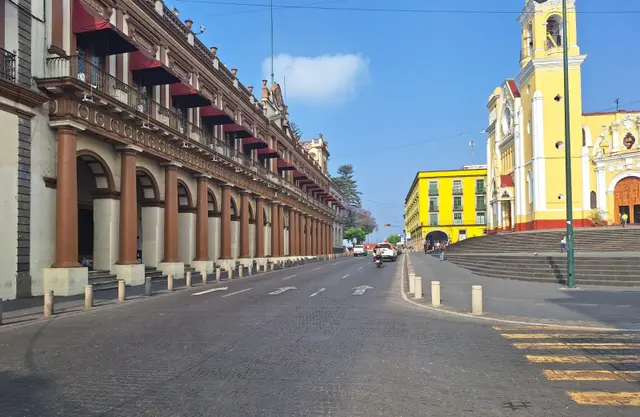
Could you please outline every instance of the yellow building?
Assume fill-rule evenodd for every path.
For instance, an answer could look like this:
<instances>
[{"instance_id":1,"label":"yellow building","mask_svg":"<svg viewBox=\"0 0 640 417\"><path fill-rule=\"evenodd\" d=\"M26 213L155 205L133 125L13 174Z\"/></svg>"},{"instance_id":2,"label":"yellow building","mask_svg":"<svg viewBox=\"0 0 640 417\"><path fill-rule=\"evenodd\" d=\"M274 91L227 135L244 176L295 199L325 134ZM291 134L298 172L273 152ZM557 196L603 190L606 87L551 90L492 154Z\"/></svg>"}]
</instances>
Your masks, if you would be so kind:
<instances>
[{"instance_id":1,"label":"yellow building","mask_svg":"<svg viewBox=\"0 0 640 417\"><path fill-rule=\"evenodd\" d=\"M413 247L420 248L425 240L431 243L463 240L470 237L483 236L486 232L486 184L487 171L484 165L463 166L460 170L426 171L418 172L409 191L405 200L405 230L410 233L408 240Z\"/></svg>"},{"instance_id":2,"label":"yellow building","mask_svg":"<svg viewBox=\"0 0 640 417\"><path fill-rule=\"evenodd\" d=\"M522 49L520 59L520 72L515 79L508 79L492 93L488 102L489 120L487 148L488 187L487 198L489 202L488 219L489 230L523 230L561 228L566 226L565 180L564 113L562 47L566 39L568 43L570 98L573 214L575 226L588 226L599 216L608 223L617 223L622 212L628 213L630 222L640 223L640 144L637 139L640 134L640 112L583 113L581 67L586 57L582 55L577 40L577 33L575 0L569 0L567 18L568 32L565 38L562 29L561 1L551 1L541 4L528 0L518 20L522 27Z\"/></svg>"}]
</instances>

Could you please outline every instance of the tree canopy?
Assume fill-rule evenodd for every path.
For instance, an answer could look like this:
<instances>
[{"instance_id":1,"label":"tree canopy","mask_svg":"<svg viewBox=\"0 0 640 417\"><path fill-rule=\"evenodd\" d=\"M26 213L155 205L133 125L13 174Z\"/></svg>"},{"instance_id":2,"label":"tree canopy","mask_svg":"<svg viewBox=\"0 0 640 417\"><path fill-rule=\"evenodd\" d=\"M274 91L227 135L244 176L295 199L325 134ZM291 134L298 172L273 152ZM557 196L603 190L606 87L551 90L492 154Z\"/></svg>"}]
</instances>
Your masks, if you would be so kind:
<instances>
[{"instance_id":1,"label":"tree canopy","mask_svg":"<svg viewBox=\"0 0 640 417\"><path fill-rule=\"evenodd\" d=\"M345 229L343 234L344 238L345 239L353 242L355 240L356 244L359 244L365 241L367 234L362 228L352 227Z\"/></svg>"},{"instance_id":2,"label":"tree canopy","mask_svg":"<svg viewBox=\"0 0 640 417\"><path fill-rule=\"evenodd\" d=\"M357 182L354 178L354 170L352 165L346 164L339 167L337 171L338 175L332 178L333 181L340 190L346 201L351 207L360 208L362 204L360 197L361 193L358 191Z\"/></svg>"},{"instance_id":3,"label":"tree canopy","mask_svg":"<svg viewBox=\"0 0 640 417\"><path fill-rule=\"evenodd\" d=\"M295 140L299 141L302 140L303 134L303 133L299 127L294 122L290 122L289 127L293 136Z\"/></svg>"},{"instance_id":4,"label":"tree canopy","mask_svg":"<svg viewBox=\"0 0 640 417\"><path fill-rule=\"evenodd\" d=\"M391 234L387 239L387 240L391 245L395 245L401 241L401 236L397 234Z\"/></svg>"}]
</instances>

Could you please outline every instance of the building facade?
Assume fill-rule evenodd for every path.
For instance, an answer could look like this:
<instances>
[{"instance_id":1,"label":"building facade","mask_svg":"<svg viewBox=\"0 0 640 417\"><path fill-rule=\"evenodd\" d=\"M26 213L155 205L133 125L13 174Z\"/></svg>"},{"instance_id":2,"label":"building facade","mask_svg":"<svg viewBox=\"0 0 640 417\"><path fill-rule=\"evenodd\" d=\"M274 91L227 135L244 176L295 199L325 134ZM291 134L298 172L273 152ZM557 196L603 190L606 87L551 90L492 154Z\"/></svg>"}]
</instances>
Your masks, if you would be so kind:
<instances>
[{"instance_id":1,"label":"building facade","mask_svg":"<svg viewBox=\"0 0 640 417\"><path fill-rule=\"evenodd\" d=\"M515 79L508 79L492 93L488 104L489 120L487 148L488 182L487 198L490 203L488 214L489 230L501 231L561 228L566 227L566 201L564 97L563 43L568 42L571 132L570 150L572 165L571 183L573 200L574 226L589 226L595 222L618 223L621 213L627 213L631 222L640 223L640 147L638 141L640 130L640 112L626 111L595 113L584 113L582 109L582 88L581 69L586 56L582 54L578 45L575 0L569 0L567 18L568 34L562 32L561 0L550 0L543 4L528 0L518 20L522 26L522 49L520 57L520 72Z\"/></svg>"},{"instance_id":2,"label":"building facade","mask_svg":"<svg viewBox=\"0 0 640 417\"><path fill-rule=\"evenodd\" d=\"M453 243L472 237L483 236L486 232L486 186L487 170L484 165L472 165L456 170L432 171L421 171L416 176L405 200L405 230L411 234L409 244L417 248L421 247L425 241L432 245L437 242L444 243L451 241Z\"/></svg>"},{"instance_id":3,"label":"building facade","mask_svg":"<svg viewBox=\"0 0 640 417\"><path fill-rule=\"evenodd\" d=\"M42 294L50 289L59 295L80 294L95 272L108 271L132 285L143 284L147 266L182 278L186 265L210 274L215 265L226 269L290 257L315 256L333 253L337 220L345 204L320 164L292 136L280 86L263 81L256 98L251 87L240 84L237 68L229 69L218 58L216 47L205 47L194 34L191 19L183 21L160 0L20 0L0 2L5 26L2 41L3 60L0 77L0 115L5 133L0 156L3 187L1 228L5 237L0 257L0 297L5 299Z\"/></svg>"}]
</instances>

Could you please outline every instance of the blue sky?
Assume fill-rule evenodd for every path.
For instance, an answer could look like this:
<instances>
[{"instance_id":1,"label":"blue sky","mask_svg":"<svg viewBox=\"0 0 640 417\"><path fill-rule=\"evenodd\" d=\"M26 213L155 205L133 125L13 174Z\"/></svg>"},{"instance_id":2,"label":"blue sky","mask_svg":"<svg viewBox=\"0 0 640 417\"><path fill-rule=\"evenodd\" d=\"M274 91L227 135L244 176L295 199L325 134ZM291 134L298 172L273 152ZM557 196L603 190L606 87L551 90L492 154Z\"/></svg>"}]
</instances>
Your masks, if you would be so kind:
<instances>
[{"instance_id":1,"label":"blue sky","mask_svg":"<svg viewBox=\"0 0 640 417\"><path fill-rule=\"evenodd\" d=\"M276 70L276 80L282 83L285 76L290 118L300 126L307 140L321 132L331 148L330 170L333 174L339 165L350 162L354 167L365 207L371 210L380 225L391 223L392 228L382 228L371 237L374 242L403 229L404 198L417 171L458 168L469 163L485 163L486 137L480 134L487 124L486 102L491 92L506 78L514 78L519 71L520 27L516 20L525 0L274 0L274 5L311 5L337 7L449 10L487 10L516 13L477 14L455 13L370 13L359 11L332 10L274 9ZM640 57L637 47L637 20L640 14L608 14L599 12L640 10L638 0L577 0L579 44L588 57L583 67L583 111L611 110L616 98L640 108L640 84L638 80ZM166 6L180 9L180 19L193 18L195 28L202 24L208 29L199 38L208 46L217 46L220 58L229 67L236 66L242 84L258 86L269 72L270 40L269 9L233 4L233 0L165 0ZM236 3L268 4L268 0L236 0ZM473 160L469 140L476 142Z\"/></svg>"}]
</instances>

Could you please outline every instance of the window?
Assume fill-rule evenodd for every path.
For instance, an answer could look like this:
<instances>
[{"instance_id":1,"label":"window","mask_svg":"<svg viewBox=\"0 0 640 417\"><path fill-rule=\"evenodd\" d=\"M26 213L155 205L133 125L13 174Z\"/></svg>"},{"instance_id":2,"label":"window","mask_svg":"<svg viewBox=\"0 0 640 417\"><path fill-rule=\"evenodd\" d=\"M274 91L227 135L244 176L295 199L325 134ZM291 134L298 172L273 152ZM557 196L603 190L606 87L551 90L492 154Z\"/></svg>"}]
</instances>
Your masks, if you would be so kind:
<instances>
[{"instance_id":1,"label":"window","mask_svg":"<svg viewBox=\"0 0 640 417\"><path fill-rule=\"evenodd\" d=\"M528 195L530 204L532 204L534 203L533 196L533 181L531 173L531 171L530 170L527 174L527 181Z\"/></svg>"},{"instance_id":2,"label":"window","mask_svg":"<svg viewBox=\"0 0 640 417\"><path fill-rule=\"evenodd\" d=\"M454 197L453 202L453 210L462 210L462 197Z\"/></svg>"},{"instance_id":3,"label":"window","mask_svg":"<svg viewBox=\"0 0 640 417\"><path fill-rule=\"evenodd\" d=\"M547 21L546 27L547 29L547 34L545 46L545 49L549 49L561 47L563 43L563 38L562 25L563 27L562 17L558 15L552 15Z\"/></svg>"},{"instance_id":4,"label":"window","mask_svg":"<svg viewBox=\"0 0 640 417\"><path fill-rule=\"evenodd\" d=\"M436 181L429 181L429 195L438 195L438 182Z\"/></svg>"},{"instance_id":5,"label":"window","mask_svg":"<svg viewBox=\"0 0 640 417\"><path fill-rule=\"evenodd\" d=\"M590 194L590 208L593 209L597 209L597 196L595 191L591 191Z\"/></svg>"},{"instance_id":6,"label":"window","mask_svg":"<svg viewBox=\"0 0 640 417\"><path fill-rule=\"evenodd\" d=\"M476 182L476 193L479 194L484 194L485 192L485 180L483 179L477 179Z\"/></svg>"},{"instance_id":7,"label":"window","mask_svg":"<svg viewBox=\"0 0 640 417\"><path fill-rule=\"evenodd\" d=\"M486 217L485 212L477 212L476 215L476 224L479 225L486 225Z\"/></svg>"},{"instance_id":8,"label":"window","mask_svg":"<svg viewBox=\"0 0 640 417\"><path fill-rule=\"evenodd\" d=\"M436 213L430 213L429 220L429 225L432 226L438 226L438 214Z\"/></svg>"},{"instance_id":9,"label":"window","mask_svg":"<svg viewBox=\"0 0 640 417\"><path fill-rule=\"evenodd\" d=\"M438 198L436 197L430 197L429 202L429 211L438 211Z\"/></svg>"},{"instance_id":10,"label":"window","mask_svg":"<svg viewBox=\"0 0 640 417\"><path fill-rule=\"evenodd\" d=\"M462 213L454 213L454 225L462 225Z\"/></svg>"},{"instance_id":11,"label":"window","mask_svg":"<svg viewBox=\"0 0 640 417\"><path fill-rule=\"evenodd\" d=\"M462 181L460 180L454 180L453 183L453 194L462 194Z\"/></svg>"},{"instance_id":12,"label":"window","mask_svg":"<svg viewBox=\"0 0 640 417\"><path fill-rule=\"evenodd\" d=\"M476 210L485 210L486 208L485 196L476 196Z\"/></svg>"}]
</instances>

